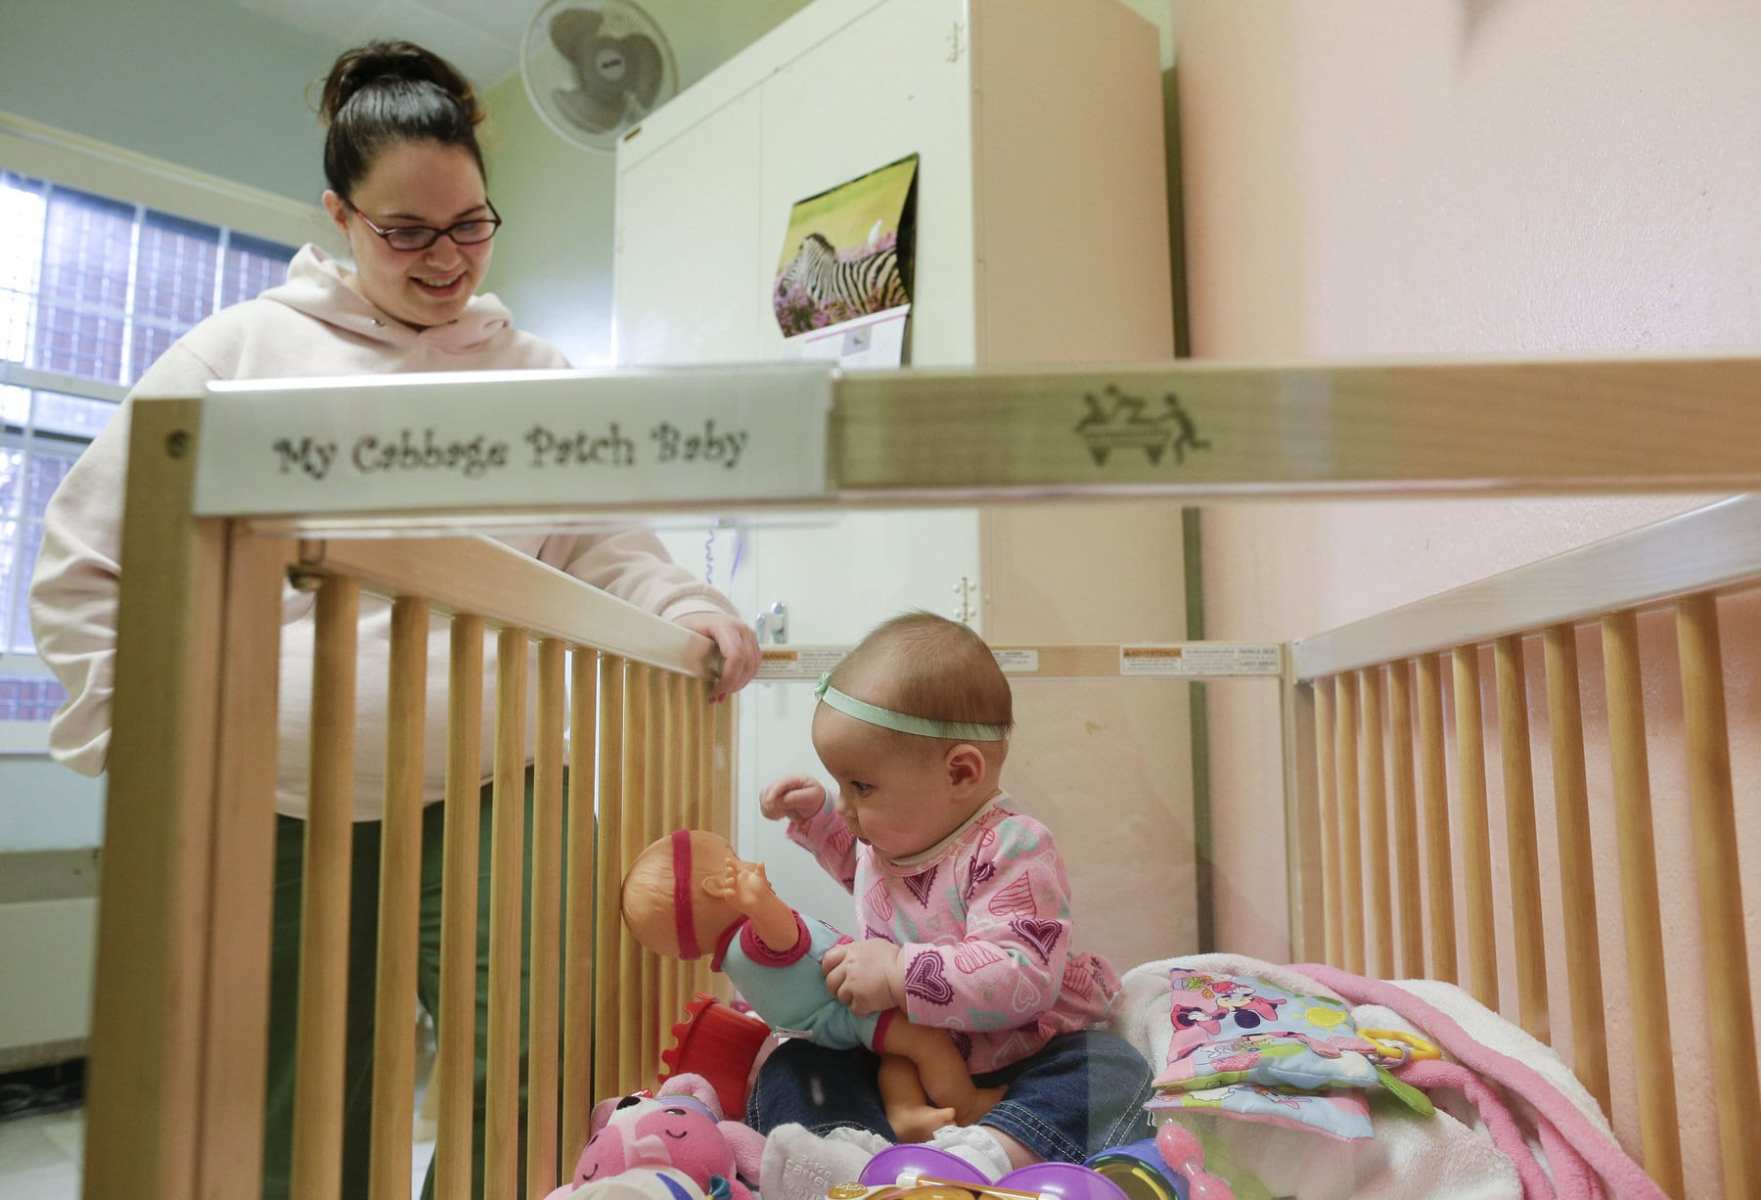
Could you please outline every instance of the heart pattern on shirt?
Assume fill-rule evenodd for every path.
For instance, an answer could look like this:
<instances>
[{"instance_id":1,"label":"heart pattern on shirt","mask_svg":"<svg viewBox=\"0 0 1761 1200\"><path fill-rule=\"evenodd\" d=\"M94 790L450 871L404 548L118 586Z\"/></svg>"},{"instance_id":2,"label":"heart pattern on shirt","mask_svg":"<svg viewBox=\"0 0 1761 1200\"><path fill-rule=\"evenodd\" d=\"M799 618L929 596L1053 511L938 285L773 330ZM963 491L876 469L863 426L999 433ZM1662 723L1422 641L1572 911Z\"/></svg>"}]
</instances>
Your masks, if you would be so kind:
<instances>
[{"instance_id":1,"label":"heart pattern on shirt","mask_svg":"<svg viewBox=\"0 0 1761 1200\"><path fill-rule=\"evenodd\" d=\"M840 856L849 852L854 844L854 836L847 827L840 826L831 833L829 843L834 852Z\"/></svg>"},{"instance_id":2,"label":"heart pattern on shirt","mask_svg":"<svg viewBox=\"0 0 1761 1200\"><path fill-rule=\"evenodd\" d=\"M1013 1011L1019 1015L1033 1012L1038 1008L1041 997L1039 988L1031 983L1026 974L1018 974L1012 1000Z\"/></svg>"},{"instance_id":3,"label":"heart pattern on shirt","mask_svg":"<svg viewBox=\"0 0 1761 1200\"><path fill-rule=\"evenodd\" d=\"M1063 931L1063 926L1055 920L1033 917L1018 917L1010 922L1010 927L1039 953L1043 960L1049 961L1052 952Z\"/></svg>"},{"instance_id":4,"label":"heart pattern on shirt","mask_svg":"<svg viewBox=\"0 0 1761 1200\"><path fill-rule=\"evenodd\" d=\"M954 952L954 961L956 968L964 974L971 975L984 968L1004 961L1001 955L984 943L964 943Z\"/></svg>"},{"instance_id":5,"label":"heart pattern on shirt","mask_svg":"<svg viewBox=\"0 0 1761 1200\"><path fill-rule=\"evenodd\" d=\"M1063 974L1062 990L1084 999L1092 999L1095 991L1094 982L1089 961L1086 957L1082 959L1071 959L1067 964Z\"/></svg>"},{"instance_id":6,"label":"heart pattern on shirt","mask_svg":"<svg viewBox=\"0 0 1761 1200\"><path fill-rule=\"evenodd\" d=\"M894 915L894 907L884 880L876 882L869 890L866 898L871 912L883 923L890 923Z\"/></svg>"},{"instance_id":7,"label":"heart pattern on shirt","mask_svg":"<svg viewBox=\"0 0 1761 1200\"><path fill-rule=\"evenodd\" d=\"M871 926L867 926L864 931L866 938L894 942L891 933L877 930Z\"/></svg>"},{"instance_id":8,"label":"heart pattern on shirt","mask_svg":"<svg viewBox=\"0 0 1761 1200\"><path fill-rule=\"evenodd\" d=\"M912 961L906 972L905 983L907 993L932 1004L943 1006L950 1005L954 997L954 990L945 977L942 960L939 954L927 951L918 954Z\"/></svg>"},{"instance_id":9,"label":"heart pattern on shirt","mask_svg":"<svg viewBox=\"0 0 1761 1200\"><path fill-rule=\"evenodd\" d=\"M902 881L921 906L928 907L931 893L935 880L939 872L939 866L932 866L929 870L914 876L907 877Z\"/></svg>"},{"instance_id":10,"label":"heart pattern on shirt","mask_svg":"<svg viewBox=\"0 0 1761 1200\"><path fill-rule=\"evenodd\" d=\"M964 892L964 899L970 903L978 887L994 878L996 871L994 863L987 861L981 862L976 854L970 860L967 886Z\"/></svg>"},{"instance_id":11,"label":"heart pattern on shirt","mask_svg":"<svg viewBox=\"0 0 1761 1200\"><path fill-rule=\"evenodd\" d=\"M1017 1030L1001 1042L994 1051L994 1061L1007 1066L1034 1051L1033 1034L1025 1030Z\"/></svg>"},{"instance_id":12,"label":"heart pattern on shirt","mask_svg":"<svg viewBox=\"0 0 1761 1200\"><path fill-rule=\"evenodd\" d=\"M992 914L998 916L1033 915L1036 911L1030 874L1024 875L989 899L987 907Z\"/></svg>"}]
</instances>

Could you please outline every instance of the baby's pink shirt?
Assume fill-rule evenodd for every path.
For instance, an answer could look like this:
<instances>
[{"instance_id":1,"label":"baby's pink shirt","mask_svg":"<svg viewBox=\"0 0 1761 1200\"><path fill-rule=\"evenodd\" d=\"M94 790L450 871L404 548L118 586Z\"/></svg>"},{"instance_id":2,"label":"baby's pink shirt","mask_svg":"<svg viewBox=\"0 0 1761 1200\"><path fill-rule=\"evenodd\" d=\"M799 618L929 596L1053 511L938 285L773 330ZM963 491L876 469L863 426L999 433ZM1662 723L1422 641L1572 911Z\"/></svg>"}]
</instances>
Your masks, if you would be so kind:
<instances>
[{"instance_id":1,"label":"baby's pink shirt","mask_svg":"<svg viewBox=\"0 0 1761 1200\"><path fill-rule=\"evenodd\" d=\"M1106 1023L1122 987L1116 972L1102 957L1074 948L1069 884L1063 862L1048 831L1039 821L1008 808L1007 797L998 795L960 836L933 858L900 868L857 841L829 802L811 820L790 822L789 837L813 853L824 868L857 898L857 918L865 936L897 943L905 973L906 1015L913 1023L950 1029L974 1075L998 1069L1036 1053L1054 1036Z\"/></svg>"}]
</instances>

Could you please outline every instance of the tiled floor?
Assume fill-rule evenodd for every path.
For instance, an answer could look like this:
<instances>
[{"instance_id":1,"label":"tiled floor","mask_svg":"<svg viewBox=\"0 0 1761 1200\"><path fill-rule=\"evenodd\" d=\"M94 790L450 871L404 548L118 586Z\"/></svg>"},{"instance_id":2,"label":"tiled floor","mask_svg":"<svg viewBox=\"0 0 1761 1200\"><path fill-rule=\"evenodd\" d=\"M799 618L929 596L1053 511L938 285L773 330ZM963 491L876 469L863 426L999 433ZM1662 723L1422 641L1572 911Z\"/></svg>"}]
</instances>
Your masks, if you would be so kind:
<instances>
[{"instance_id":1,"label":"tiled floor","mask_svg":"<svg viewBox=\"0 0 1761 1200\"><path fill-rule=\"evenodd\" d=\"M80 1163L83 1140L83 1109L0 1121L0 1200L80 1200ZM433 1142L415 1144L412 1155L412 1196L417 1198L433 1149Z\"/></svg>"},{"instance_id":2,"label":"tiled floor","mask_svg":"<svg viewBox=\"0 0 1761 1200\"><path fill-rule=\"evenodd\" d=\"M25 1117L0 1122L0 1200L79 1200L79 1165L83 1136L83 1112L75 1111Z\"/></svg>"}]
</instances>

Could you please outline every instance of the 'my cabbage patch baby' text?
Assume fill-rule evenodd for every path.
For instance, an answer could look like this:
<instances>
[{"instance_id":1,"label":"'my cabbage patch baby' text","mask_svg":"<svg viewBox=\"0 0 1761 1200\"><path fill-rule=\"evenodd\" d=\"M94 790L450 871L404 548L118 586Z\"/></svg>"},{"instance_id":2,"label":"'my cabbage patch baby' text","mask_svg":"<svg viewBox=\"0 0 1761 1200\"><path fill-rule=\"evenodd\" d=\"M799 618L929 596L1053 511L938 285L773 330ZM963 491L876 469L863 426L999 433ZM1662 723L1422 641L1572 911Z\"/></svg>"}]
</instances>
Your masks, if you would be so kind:
<instances>
[{"instance_id":1,"label":"'my cabbage patch baby' text","mask_svg":"<svg viewBox=\"0 0 1761 1200\"><path fill-rule=\"evenodd\" d=\"M621 469L645 464L736 468L748 444L750 431L722 429L713 418L686 429L664 421L650 429L645 439L630 437L615 420L599 431L559 430L535 423L516 443L485 433L465 438L440 434L432 427L362 435L349 444L309 437L275 439L271 446L276 466L281 475L300 472L315 480L324 481L341 463L361 475L412 473L428 476L450 473L465 479L479 479L515 464L526 469Z\"/></svg>"}]
</instances>

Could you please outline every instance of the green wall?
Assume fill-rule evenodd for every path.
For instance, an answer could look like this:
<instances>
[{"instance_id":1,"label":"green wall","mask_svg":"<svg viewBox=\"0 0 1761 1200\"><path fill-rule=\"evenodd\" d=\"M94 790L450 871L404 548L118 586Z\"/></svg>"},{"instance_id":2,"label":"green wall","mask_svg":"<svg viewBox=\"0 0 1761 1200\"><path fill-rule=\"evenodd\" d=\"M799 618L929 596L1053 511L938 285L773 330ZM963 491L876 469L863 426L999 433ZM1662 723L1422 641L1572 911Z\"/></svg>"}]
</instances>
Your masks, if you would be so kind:
<instances>
[{"instance_id":1,"label":"green wall","mask_svg":"<svg viewBox=\"0 0 1761 1200\"><path fill-rule=\"evenodd\" d=\"M610 355L615 183L613 156L576 147L552 132L532 107L517 74L485 93L489 119L486 151L490 163L492 196L507 223L499 235L487 285L512 309L518 325L556 344L577 367L604 364ZM670 35L683 84L688 87L807 4L805 0L748 0L704 6L693 0L645 0L645 6Z\"/></svg>"},{"instance_id":2,"label":"green wall","mask_svg":"<svg viewBox=\"0 0 1761 1200\"><path fill-rule=\"evenodd\" d=\"M498 234L486 287L509 305L518 326L557 345L577 367L605 363L610 347L614 185L614 156L574 147L549 129L529 102L518 74L485 94L489 116L484 139L490 174L490 194L506 223Z\"/></svg>"},{"instance_id":3,"label":"green wall","mask_svg":"<svg viewBox=\"0 0 1761 1200\"><path fill-rule=\"evenodd\" d=\"M0 0L0 110L313 204L322 190L321 137L315 110L316 87L341 47L245 10L237 0Z\"/></svg>"}]
</instances>

